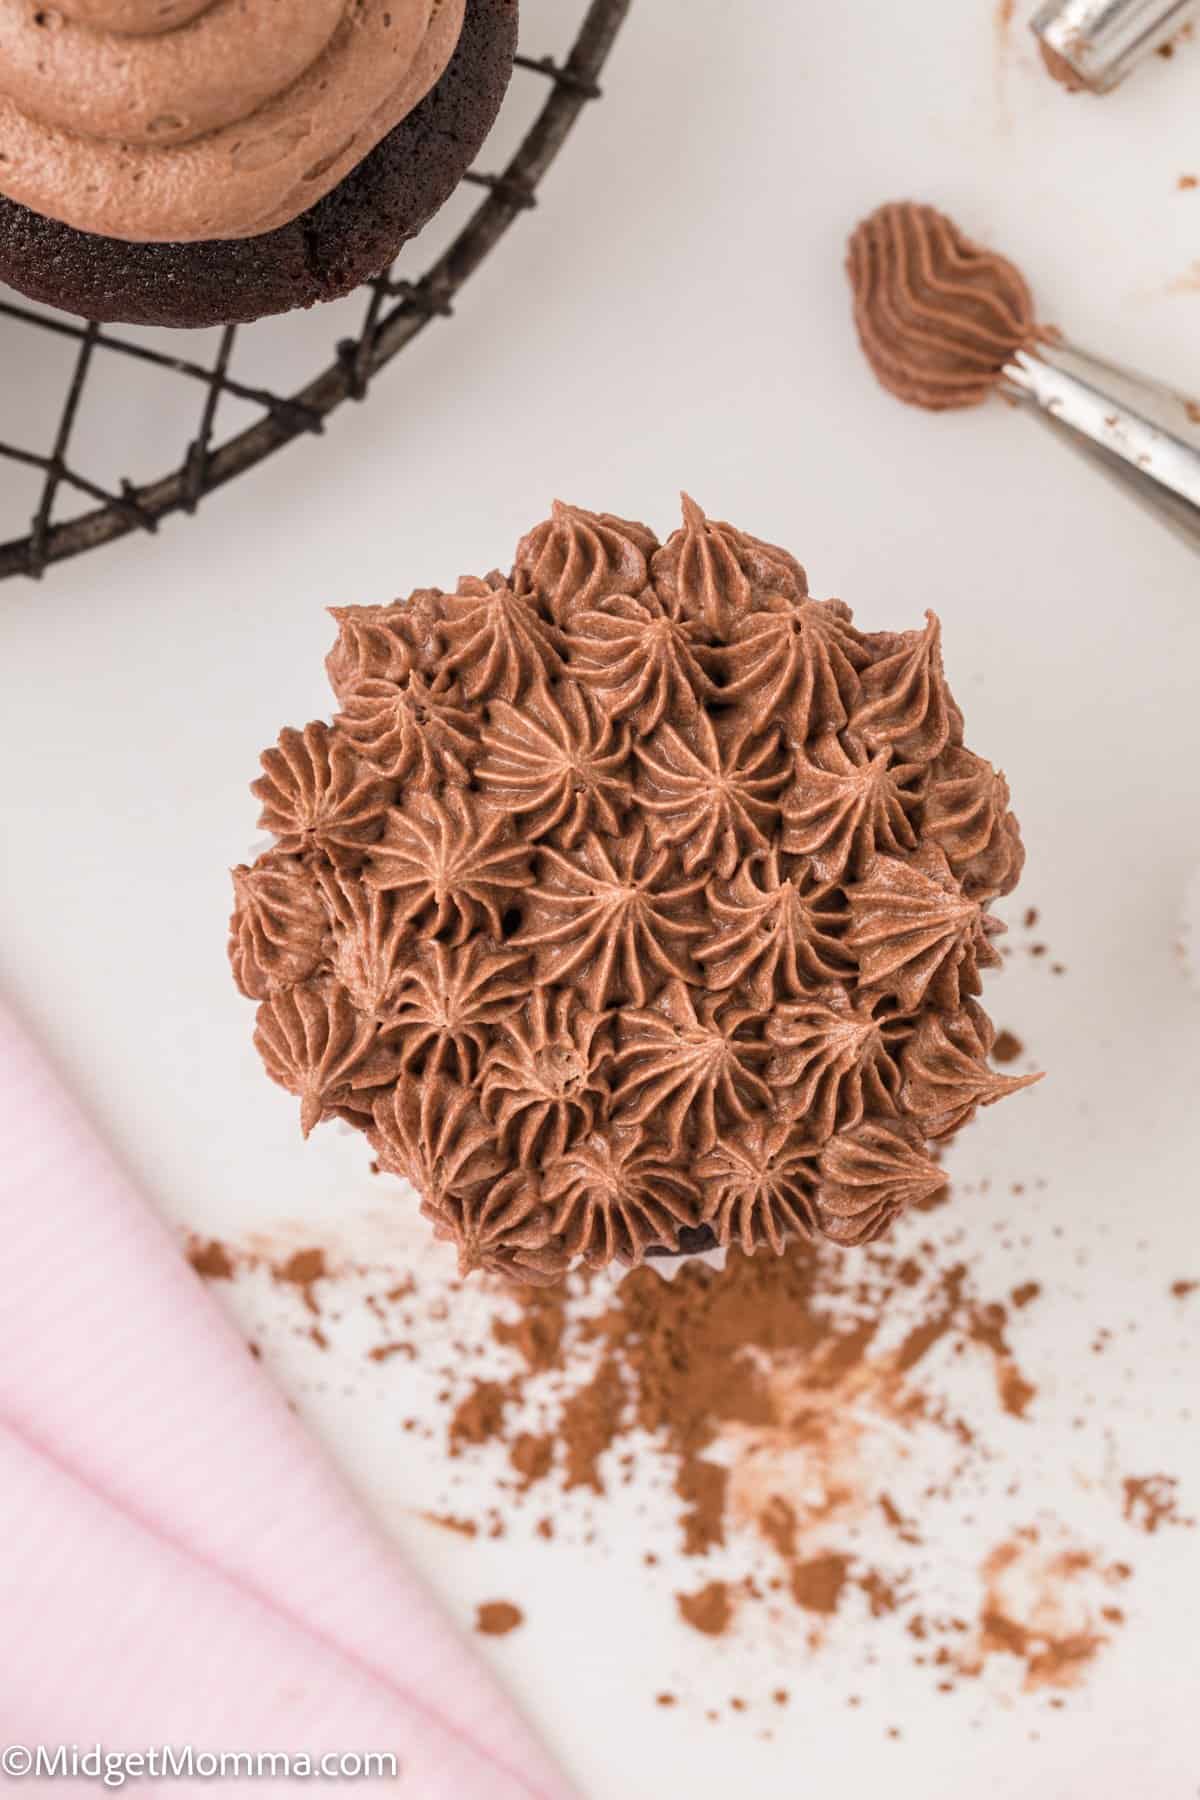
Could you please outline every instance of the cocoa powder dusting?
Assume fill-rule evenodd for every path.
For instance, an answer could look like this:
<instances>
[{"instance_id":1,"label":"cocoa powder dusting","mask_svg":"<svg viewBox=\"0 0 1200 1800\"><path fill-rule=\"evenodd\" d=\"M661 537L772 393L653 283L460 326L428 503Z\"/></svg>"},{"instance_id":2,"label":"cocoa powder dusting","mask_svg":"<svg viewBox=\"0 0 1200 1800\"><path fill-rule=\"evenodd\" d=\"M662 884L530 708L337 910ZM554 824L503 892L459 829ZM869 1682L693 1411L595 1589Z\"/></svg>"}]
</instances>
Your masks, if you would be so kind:
<instances>
[{"instance_id":1,"label":"cocoa powder dusting","mask_svg":"<svg viewBox=\"0 0 1200 1800\"><path fill-rule=\"evenodd\" d=\"M464 1543L524 1526L549 1556L564 1542L634 1558L645 1573L639 1606L668 1605L687 1632L778 1644L794 1660L857 1645L868 1667L902 1654L943 1694L982 1681L1064 1704L1126 1622L1120 1591L1134 1571L1096 1547L1094 1524L1077 1531L1041 1508L1038 1459L1061 1452L1060 1427L1040 1420L1038 1383L1029 1367L1025 1332L1045 1313L1044 1284L1010 1263L998 1298L981 1289L976 1267L915 1221L899 1246L845 1252L827 1244L796 1242L780 1257L729 1251L723 1269L694 1258L674 1267L671 1280L649 1265L623 1275L577 1273L561 1286L474 1289L470 1309L457 1288L378 1285L365 1296L377 1343L355 1353L401 1384L412 1362L438 1372L447 1488L426 1518ZM1191 1525L1173 1476L1110 1476L1111 1519L1127 1534ZM330 1268L321 1251L257 1258L306 1309ZM207 1241L187 1249L199 1274L227 1282L247 1259ZM631 1539L620 1491L642 1476L636 1518L666 1507L650 1539ZM491 1600L478 1608L477 1630L501 1636L523 1622L518 1604ZM739 1711L727 1694L699 1695L670 1687L657 1704ZM769 1680L739 1706L787 1705L788 1694ZM942 1536L947 1503L969 1534L949 1551ZM982 1495L1011 1496L976 1522ZM1169 1293L1183 1301L1197 1284L1180 1278ZM1121 1321L1090 1326L1109 1343ZM328 1304L321 1323L331 1331L342 1312ZM889 1649L863 1635L893 1631Z\"/></svg>"},{"instance_id":2,"label":"cocoa powder dusting","mask_svg":"<svg viewBox=\"0 0 1200 1800\"><path fill-rule=\"evenodd\" d=\"M677 1594L676 1598L679 1612L684 1621L703 1635L720 1636L728 1629L733 1615L733 1609L728 1588L724 1582L714 1581L693 1594Z\"/></svg>"},{"instance_id":3,"label":"cocoa powder dusting","mask_svg":"<svg viewBox=\"0 0 1200 1800\"><path fill-rule=\"evenodd\" d=\"M900 1611L910 1602L902 1572L882 1569L836 1537L866 1511L876 1511L899 1546L922 1543L915 1521L886 1490L872 1496L861 1452L871 1433L939 1432L957 1453L975 1441L972 1430L918 1383L934 1354L979 1354L1007 1415L1023 1419L1036 1397L1036 1386L1018 1366L1005 1305L980 1298L962 1261L939 1267L932 1243L914 1259L879 1248L849 1257L821 1246L799 1245L781 1259L730 1252L723 1270L689 1261L667 1282L652 1268L635 1269L614 1288L580 1277L569 1290L509 1292L491 1332L520 1362L510 1384L475 1383L451 1419L449 1442L454 1455L467 1443L503 1438L522 1492L550 1481L561 1467L561 1487L604 1495L633 1454L623 1448L645 1433L672 1474L681 1554L704 1560L750 1532L774 1555L779 1578L711 1581L676 1594L678 1614L694 1630L717 1637L733 1629L744 1608L780 1591L815 1627L844 1610L852 1593L873 1619ZM506 1425L536 1393L545 1425L536 1433ZM1012 1298L1014 1310L1031 1307L1041 1288L1030 1280Z\"/></svg>"},{"instance_id":4,"label":"cocoa powder dusting","mask_svg":"<svg viewBox=\"0 0 1200 1800\"><path fill-rule=\"evenodd\" d=\"M1183 1515L1179 1507L1177 1479L1164 1474L1142 1477L1125 1477L1122 1483L1123 1497L1123 1517L1147 1534L1153 1535L1163 1525L1192 1527L1195 1521Z\"/></svg>"},{"instance_id":5,"label":"cocoa powder dusting","mask_svg":"<svg viewBox=\"0 0 1200 1800\"><path fill-rule=\"evenodd\" d=\"M209 1280L232 1280L236 1267L225 1246L215 1240L192 1240L187 1247L186 1254L191 1265L198 1275Z\"/></svg>"},{"instance_id":6,"label":"cocoa powder dusting","mask_svg":"<svg viewBox=\"0 0 1200 1800\"><path fill-rule=\"evenodd\" d=\"M554 1460L554 1439L549 1436L538 1436L523 1431L513 1442L509 1455L510 1464L521 1478L523 1486L527 1487L549 1475Z\"/></svg>"},{"instance_id":7,"label":"cocoa powder dusting","mask_svg":"<svg viewBox=\"0 0 1200 1800\"><path fill-rule=\"evenodd\" d=\"M494 1601L480 1604L477 1609L476 1620L476 1629L479 1634L490 1636L504 1636L516 1629L524 1622L524 1614L520 1607L507 1601Z\"/></svg>"},{"instance_id":8,"label":"cocoa powder dusting","mask_svg":"<svg viewBox=\"0 0 1200 1800\"><path fill-rule=\"evenodd\" d=\"M850 1564L848 1558L839 1554L831 1553L807 1561L794 1563L791 1572L791 1593L798 1605L812 1612L829 1615L837 1611L848 1577Z\"/></svg>"},{"instance_id":9,"label":"cocoa powder dusting","mask_svg":"<svg viewBox=\"0 0 1200 1800\"><path fill-rule=\"evenodd\" d=\"M510 1392L505 1386L493 1381L477 1381L454 1411L448 1429L450 1455L458 1455L465 1445L482 1445L499 1437Z\"/></svg>"},{"instance_id":10,"label":"cocoa powder dusting","mask_svg":"<svg viewBox=\"0 0 1200 1800\"><path fill-rule=\"evenodd\" d=\"M301 1292L306 1306L312 1314L317 1315L320 1310L316 1292L316 1284L327 1277L328 1271L324 1250L318 1247L297 1250L284 1261L273 1268L274 1277L280 1283L293 1286Z\"/></svg>"},{"instance_id":11,"label":"cocoa powder dusting","mask_svg":"<svg viewBox=\"0 0 1200 1800\"><path fill-rule=\"evenodd\" d=\"M1026 1691L1076 1688L1122 1618L1121 1609L1105 1603L1106 1596L1128 1579L1129 1570L1121 1563L1103 1564L1089 1551L1048 1545L1038 1528L1025 1528L990 1554L983 1566L984 1597L981 1604L977 1638L963 1655L963 1672L975 1675L989 1655L1011 1656L1023 1665L1022 1684Z\"/></svg>"},{"instance_id":12,"label":"cocoa powder dusting","mask_svg":"<svg viewBox=\"0 0 1200 1800\"><path fill-rule=\"evenodd\" d=\"M561 1431L565 1449L566 1471L564 1484L567 1490L585 1485L598 1494L604 1494L605 1487L599 1472L599 1458L611 1447L617 1436L624 1404L624 1389L619 1369L615 1362L606 1358L591 1381L566 1401L562 1410Z\"/></svg>"},{"instance_id":13,"label":"cocoa powder dusting","mask_svg":"<svg viewBox=\"0 0 1200 1800\"><path fill-rule=\"evenodd\" d=\"M496 1318L492 1325L492 1334L498 1344L514 1349L522 1356L529 1370L535 1372L552 1368L558 1357L566 1324L566 1305L563 1291L556 1288L531 1288L517 1319Z\"/></svg>"},{"instance_id":14,"label":"cocoa powder dusting","mask_svg":"<svg viewBox=\"0 0 1200 1800\"><path fill-rule=\"evenodd\" d=\"M471 1539L478 1537L478 1527L475 1521L446 1514L440 1514L433 1512L426 1512L421 1515L428 1523L435 1525L441 1529Z\"/></svg>"}]
</instances>

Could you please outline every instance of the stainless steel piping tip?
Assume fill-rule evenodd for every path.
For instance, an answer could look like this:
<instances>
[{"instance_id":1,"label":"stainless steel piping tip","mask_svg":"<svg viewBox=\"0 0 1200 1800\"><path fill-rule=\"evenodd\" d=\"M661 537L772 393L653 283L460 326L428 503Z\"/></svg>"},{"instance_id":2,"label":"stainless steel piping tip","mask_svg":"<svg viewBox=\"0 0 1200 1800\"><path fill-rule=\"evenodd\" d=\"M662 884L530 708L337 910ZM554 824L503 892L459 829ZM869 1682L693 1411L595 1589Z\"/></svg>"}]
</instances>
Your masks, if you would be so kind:
<instances>
[{"instance_id":1,"label":"stainless steel piping tip","mask_svg":"<svg viewBox=\"0 0 1200 1800\"><path fill-rule=\"evenodd\" d=\"M1040 40L1053 73L1099 94L1112 90L1145 57L1167 44L1197 11L1197 0L1048 0L1032 21L1032 30Z\"/></svg>"},{"instance_id":2,"label":"stainless steel piping tip","mask_svg":"<svg viewBox=\"0 0 1200 1800\"><path fill-rule=\"evenodd\" d=\"M1025 406L1115 480L1152 513L1200 552L1200 404L1164 385L1111 364L1064 343L1049 343L1019 352L1004 369L1001 392Z\"/></svg>"}]
</instances>

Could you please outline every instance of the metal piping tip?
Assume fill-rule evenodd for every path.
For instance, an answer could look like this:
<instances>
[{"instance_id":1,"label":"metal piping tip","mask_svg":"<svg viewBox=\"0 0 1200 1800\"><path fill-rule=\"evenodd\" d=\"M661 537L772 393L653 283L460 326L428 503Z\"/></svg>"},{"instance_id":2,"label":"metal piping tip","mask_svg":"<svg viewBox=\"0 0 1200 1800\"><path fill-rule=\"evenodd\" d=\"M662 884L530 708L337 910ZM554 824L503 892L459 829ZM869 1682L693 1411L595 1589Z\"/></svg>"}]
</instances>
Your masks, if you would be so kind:
<instances>
[{"instance_id":1,"label":"metal piping tip","mask_svg":"<svg viewBox=\"0 0 1200 1800\"><path fill-rule=\"evenodd\" d=\"M1139 62L1171 41L1197 10L1197 0L1047 0L1032 22L1032 29L1040 41L1043 55L1052 74L1066 85L1103 94L1116 87Z\"/></svg>"},{"instance_id":2,"label":"metal piping tip","mask_svg":"<svg viewBox=\"0 0 1200 1800\"><path fill-rule=\"evenodd\" d=\"M1165 524L1200 552L1200 404L1157 382L1131 372L1060 342L1020 351L1004 369L1001 392L1022 404L1113 478Z\"/></svg>"}]
</instances>

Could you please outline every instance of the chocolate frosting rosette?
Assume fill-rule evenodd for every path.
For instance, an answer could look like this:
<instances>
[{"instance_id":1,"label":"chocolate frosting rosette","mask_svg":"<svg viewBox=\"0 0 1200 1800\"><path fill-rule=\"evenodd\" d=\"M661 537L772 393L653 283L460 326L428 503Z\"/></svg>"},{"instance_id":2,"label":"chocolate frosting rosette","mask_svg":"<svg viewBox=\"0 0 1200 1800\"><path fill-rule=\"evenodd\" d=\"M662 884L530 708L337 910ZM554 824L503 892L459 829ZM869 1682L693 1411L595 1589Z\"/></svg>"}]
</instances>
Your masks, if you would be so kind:
<instances>
[{"instance_id":1,"label":"chocolate frosting rosette","mask_svg":"<svg viewBox=\"0 0 1200 1800\"><path fill-rule=\"evenodd\" d=\"M0 0L0 189L13 200L86 232L138 242L226 239L263 234L287 222L325 195L416 106L442 74L462 31L465 0L282 0L248 8L242 0L64 0L52 7Z\"/></svg>"},{"instance_id":2,"label":"chocolate frosting rosette","mask_svg":"<svg viewBox=\"0 0 1200 1800\"><path fill-rule=\"evenodd\" d=\"M436 1234L457 1245L461 1266L546 1283L581 1261L592 1267L716 1243L780 1252L797 1235L864 1244L945 1186L934 1148L986 1106L1028 1084L989 1066L994 1030L979 1002L982 972L998 963L990 903L1016 886L1024 856L1004 777L964 745L962 719L945 682L938 619L906 633L863 633L842 602L814 600L792 555L705 515L685 498L683 526L662 545L644 525L561 505L519 544L513 569L383 606L335 609L338 637L326 665L340 707L333 721L282 732L254 786L273 848L236 872L230 953L239 989L258 1004L255 1040L269 1075L299 1098L302 1131L337 1117L364 1133L382 1170L412 1182Z\"/></svg>"}]
</instances>

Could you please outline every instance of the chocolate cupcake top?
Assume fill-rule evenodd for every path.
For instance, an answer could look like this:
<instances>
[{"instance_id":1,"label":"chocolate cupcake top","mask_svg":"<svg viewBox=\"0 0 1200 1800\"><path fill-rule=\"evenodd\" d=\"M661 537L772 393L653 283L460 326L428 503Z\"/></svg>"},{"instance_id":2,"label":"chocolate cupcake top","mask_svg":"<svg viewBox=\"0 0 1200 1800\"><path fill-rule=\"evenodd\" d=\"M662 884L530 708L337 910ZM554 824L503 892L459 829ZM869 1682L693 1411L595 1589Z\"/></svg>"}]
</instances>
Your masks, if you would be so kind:
<instances>
[{"instance_id":1,"label":"chocolate cupcake top","mask_svg":"<svg viewBox=\"0 0 1200 1800\"><path fill-rule=\"evenodd\" d=\"M1003 776L962 744L962 719L944 681L938 620L904 634L863 634L842 602L811 599L802 567L786 552L706 516L685 499L683 526L663 545L642 525L561 505L519 544L514 569L384 606L335 610L339 634L326 664L340 708L333 723L283 731L254 786L274 847L236 872L230 955L240 990L259 1002L256 1041L269 1075L300 1098L303 1131L336 1116L365 1132L383 1169L410 1179L437 1234L457 1243L463 1270L485 1267L525 1280L554 1280L575 1261L633 1263L707 1225L719 1242L780 1250L795 1233L863 1243L944 1184L929 1145L1023 1084L988 1067L994 1030L978 1003L981 970L997 963L989 901L1014 887L1024 859Z\"/></svg>"},{"instance_id":2,"label":"chocolate cupcake top","mask_svg":"<svg viewBox=\"0 0 1200 1800\"><path fill-rule=\"evenodd\" d=\"M858 227L850 241L847 264L860 343L881 384L903 401L935 411L980 404L996 389L1006 363L1039 337L1030 291L1020 271L1007 259L970 241L948 217L931 207L907 202L882 206Z\"/></svg>"},{"instance_id":3,"label":"chocolate cupcake top","mask_svg":"<svg viewBox=\"0 0 1200 1800\"><path fill-rule=\"evenodd\" d=\"M52 8L5 0L0 11L0 192L48 217L93 234L139 242L227 239L262 234L295 218L338 184L427 93L447 65L462 27L464 0L273 0L269 6L246 6L243 0L60 0Z\"/></svg>"}]
</instances>

